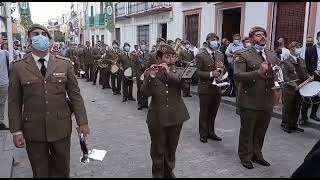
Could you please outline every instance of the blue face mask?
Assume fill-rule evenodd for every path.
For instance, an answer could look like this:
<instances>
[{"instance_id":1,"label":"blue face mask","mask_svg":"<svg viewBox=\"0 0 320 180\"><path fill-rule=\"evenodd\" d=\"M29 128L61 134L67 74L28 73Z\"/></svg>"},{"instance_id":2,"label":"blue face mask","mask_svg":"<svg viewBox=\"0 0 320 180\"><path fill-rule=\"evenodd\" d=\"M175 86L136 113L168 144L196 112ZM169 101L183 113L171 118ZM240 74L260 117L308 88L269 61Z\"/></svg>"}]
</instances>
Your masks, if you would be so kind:
<instances>
[{"instance_id":1,"label":"blue face mask","mask_svg":"<svg viewBox=\"0 0 320 180\"><path fill-rule=\"evenodd\" d=\"M31 38L32 42L32 47L37 50L41 51L45 51L49 49L49 38L45 36L41 35L36 35L38 36L35 36Z\"/></svg>"},{"instance_id":2,"label":"blue face mask","mask_svg":"<svg viewBox=\"0 0 320 180\"><path fill-rule=\"evenodd\" d=\"M258 50L262 50L267 46L263 45L264 46L257 44L255 44L254 47Z\"/></svg>"},{"instance_id":3,"label":"blue face mask","mask_svg":"<svg viewBox=\"0 0 320 180\"><path fill-rule=\"evenodd\" d=\"M219 48L219 44L218 41L214 40L216 41L210 41L210 48L214 49L215 50Z\"/></svg>"}]
</instances>

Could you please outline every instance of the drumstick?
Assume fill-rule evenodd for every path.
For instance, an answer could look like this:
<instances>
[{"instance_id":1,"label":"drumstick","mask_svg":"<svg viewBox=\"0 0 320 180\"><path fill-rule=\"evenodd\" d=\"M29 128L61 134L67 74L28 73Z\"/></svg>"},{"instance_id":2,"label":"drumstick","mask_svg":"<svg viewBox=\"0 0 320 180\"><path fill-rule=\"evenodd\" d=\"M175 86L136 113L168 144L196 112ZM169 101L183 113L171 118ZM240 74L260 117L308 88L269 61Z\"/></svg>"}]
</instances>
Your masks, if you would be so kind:
<instances>
[{"instance_id":1,"label":"drumstick","mask_svg":"<svg viewBox=\"0 0 320 180\"><path fill-rule=\"evenodd\" d=\"M298 90L304 86L308 83L312 81L313 81L314 77L315 76L310 76L310 77L299 85L298 84L297 90Z\"/></svg>"}]
</instances>

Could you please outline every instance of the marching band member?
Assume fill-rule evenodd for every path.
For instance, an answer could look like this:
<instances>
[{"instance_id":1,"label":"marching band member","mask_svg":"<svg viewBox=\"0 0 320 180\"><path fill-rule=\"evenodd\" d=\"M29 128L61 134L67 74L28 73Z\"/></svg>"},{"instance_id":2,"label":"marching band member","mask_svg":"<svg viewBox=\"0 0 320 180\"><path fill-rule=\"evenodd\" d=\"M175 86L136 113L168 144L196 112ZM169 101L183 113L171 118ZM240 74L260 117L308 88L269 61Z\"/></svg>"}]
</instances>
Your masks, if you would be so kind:
<instances>
[{"instance_id":1,"label":"marching band member","mask_svg":"<svg viewBox=\"0 0 320 180\"><path fill-rule=\"evenodd\" d=\"M122 82L122 88L123 98L122 102L129 100L135 101L135 99L133 97L132 91L133 85L133 81L132 76L130 77L126 77L123 70L122 72L121 70ZM121 67L125 70L128 68L132 68L132 58L131 58L129 53L130 49L130 44L126 42L123 46L123 51L120 53L119 58L119 62Z\"/></svg>"},{"instance_id":2,"label":"marching band member","mask_svg":"<svg viewBox=\"0 0 320 180\"><path fill-rule=\"evenodd\" d=\"M121 72L119 72L111 74L111 88L112 86L113 95L121 94L121 76L118 74ZM116 53L118 55L120 53L119 44L118 42L114 40L112 43L112 49L113 53ZM119 62L115 62L116 64Z\"/></svg>"},{"instance_id":3,"label":"marching band member","mask_svg":"<svg viewBox=\"0 0 320 180\"><path fill-rule=\"evenodd\" d=\"M93 62L92 51L92 47L90 47L90 42L88 41L86 41L86 46L83 50L84 61L85 67L85 76L87 80L86 81L86 82L93 81Z\"/></svg>"},{"instance_id":4,"label":"marching band member","mask_svg":"<svg viewBox=\"0 0 320 180\"><path fill-rule=\"evenodd\" d=\"M215 33L209 33L206 38L206 41L203 48L201 48L195 58L196 65L197 69L197 73L199 78L198 92L200 101L199 126L200 142L206 143L208 138L219 141L223 139L215 134L215 121L218 109L220 104L221 98L221 90L219 86L212 85L213 80L219 76L220 76L220 71L216 68L224 69L224 55L218 50L219 46L218 42L219 38Z\"/></svg>"},{"instance_id":5,"label":"marching band member","mask_svg":"<svg viewBox=\"0 0 320 180\"><path fill-rule=\"evenodd\" d=\"M181 50L179 51L178 58L178 66L181 67L185 68L192 60L193 62L194 56L193 50L192 52L190 49L190 42L188 41L181 41ZM183 97L192 97L191 93L190 95L190 91L191 81L189 85L189 87L185 90L187 91L183 91Z\"/></svg>"},{"instance_id":6,"label":"marching band member","mask_svg":"<svg viewBox=\"0 0 320 180\"><path fill-rule=\"evenodd\" d=\"M138 110L142 110L144 108L148 108L148 97L144 96L141 91L141 87L143 83L143 82L140 78L141 76L144 72L148 63L150 58L150 54L148 50L147 49L146 42L142 40L140 43L141 54L140 55L136 61L134 61L135 70L136 72L137 92Z\"/></svg>"},{"instance_id":7,"label":"marching band member","mask_svg":"<svg viewBox=\"0 0 320 180\"><path fill-rule=\"evenodd\" d=\"M275 53L266 48L266 38L267 34L265 29L260 27L253 27L250 31L249 36L252 40L253 46L237 54L235 58L234 71L234 76L239 85L237 105L240 109L241 127L239 137L239 144L238 153L243 166L249 169L253 169L252 161L260 164L264 166L271 166L263 157L261 150L263 145L264 139L271 117L272 109L273 111L274 101L273 92L271 88L274 87L274 81L272 69L270 70L270 65L267 63L275 64L279 64L280 61Z\"/></svg>"},{"instance_id":8,"label":"marching band member","mask_svg":"<svg viewBox=\"0 0 320 180\"><path fill-rule=\"evenodd\" d=\"M175 167L175 154L179 139L179 137L183 123L190 118L189 114L181 96L181 88L184 88L185 83L181 78L183 72L183 68L175 67L174 65L176 60L175 51L172 47L166 44L159 45L157 52L157 56L159 59L159 63L150 67L145 73L146 76L141 89L143 94L148 97L152 97L147 117L147 123L151 139L151 147L150 152L152 160L152 174L154 178L175 177L173 170Z\"/></svg>"},{"instance_id":9,"label":"marching band member","mask_svg":"<svg viewBox=\"0 0 320 180\"><path fill-rule=\"evenodd\" d=\"M297 126L297 122L299 117L300 109L302 101L301 96L298 90L298 85L307 80L309 76L306 67L304 59L300 58L299 56L301 52L301 44L295 41L291 43L290 42L289 47L290 53L285 59L281 61L281 65L283 76L285 82L294 80L299 79L299 82L291 82L284 85L283 93L283 97L284 101L282 111L282 119L281 126L283 130L288 133L291 133L291 131L298 131L302 132L305 131Z\"/></svg>"}]
</instances>

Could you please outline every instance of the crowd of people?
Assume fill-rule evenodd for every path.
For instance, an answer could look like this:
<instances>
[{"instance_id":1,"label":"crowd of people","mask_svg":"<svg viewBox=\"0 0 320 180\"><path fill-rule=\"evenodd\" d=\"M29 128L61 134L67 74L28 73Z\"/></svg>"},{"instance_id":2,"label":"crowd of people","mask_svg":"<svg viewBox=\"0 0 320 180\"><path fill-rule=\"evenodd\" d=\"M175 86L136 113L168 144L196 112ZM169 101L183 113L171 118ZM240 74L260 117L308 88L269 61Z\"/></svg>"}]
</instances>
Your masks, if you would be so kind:
<instances>
[{"instance_id":1,"label":"crowd of people","mask_svg":"<svg viewBox=\"0 0 320 180\"><path fill-rule=\"evenodd\" d=\"M178 38L174 41L158 38L156 44L150 47L146 41L141 41L131 49L131 45L125 42L121 48L119 42L114 40L110 46L99 41L92 47L88 40L85 45L72 44L64 49L59 43L55 43L50 47L49 42L51 38L46 28L40 25L33 25L28 32L30 46L24 56L10 64L3 66L6 71L0 71L5 80L0 85L1 105L9 88L8 102L9 110L9 125L16 147L26 147L33 171L34 177L69 177L70 144L71 128L71 112L75 115L78 127L78 132L88 136L90 132L85 108L76 77L84 79L94 85L98 83L105 89L112 89L113 95L122 95L122 102L131 101L137 101L137 110L148 108L147 123L151 141L150 153L152 160L152 177L175 177L173 170L175 166L175 155L183 123L190 118L189 114L182 97L191 97L190 86L197 85L200 103L199 122L199 138L202 143L207 143L209 139L217 141L223 141L215 132L215 121L222 95L236 97L237 111L241 120L239 139L238 154L242 165L246 168L250 169L254 168L252 161L264 166L270 166L269 162L263 157L262 149L265 136L270 121L273 108L281 98L283 105L283 116L281 124L282 129L288 133L295 131L304 132L298 125L306 122L308 118L307 113L309 104L302 101L299 91L300 85L312 77L315 81L319 81L320 73L320 32L317 33L317 43L307 48L303 56L301 42L292 41L287 47L283 37L279 39L279 47L276 51L272 51L266 47L267 32L263 27L253 27L247 37L241 38L240 34L235 34L231 43L225 38L221 39L214 33L207 34L206 40L199 49L192 45L189 41ZM223 93L221 87L213 83L227 72L230 85ZM273 68L277 66L281 69L283 78L285 83L279 87ZM316 158L319 154L316 146L308 155L307 161ZM316 114L319 105L313 105L310 119L319 120ZM191 67L195 68L195 73L185 77L185 71ZM133 85L135 81L137 85L136 100L133 95ZM8 54L1 51L0 58L5 58ZM305 175L302 171L301 176L314 176L311 172ZM302 115L302 120L298 123L300 108ZM148 97L152 97L149 105Z\"/></svg>"}]
</instances>

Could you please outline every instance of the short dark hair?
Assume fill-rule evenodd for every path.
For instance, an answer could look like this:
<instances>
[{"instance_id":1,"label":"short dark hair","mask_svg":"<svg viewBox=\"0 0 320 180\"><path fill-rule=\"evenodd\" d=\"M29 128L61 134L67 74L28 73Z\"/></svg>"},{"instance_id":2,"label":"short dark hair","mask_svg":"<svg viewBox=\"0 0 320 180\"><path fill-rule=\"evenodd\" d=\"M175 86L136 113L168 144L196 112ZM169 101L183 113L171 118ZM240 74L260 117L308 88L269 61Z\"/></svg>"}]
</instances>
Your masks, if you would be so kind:
<instances>
[{"instance_id":1,"label":"short dark hair","mask_svg":"<svg viewBox=\"0 0 320 180\"><path fill-rule=\"evenodd\" d=\"M240 34L235 34L234 33L233 38L238 37L242 38L241 37Z\"/></svg>"},{"instance_id":2,"label":"short dark hair","mask_svg":"<svg viewBox=\"0 0 320 180\"><path fill-rule=\"evenodd\" d=\"M162 58L163 54L163 52L157 51L156 54L157 57Z\"/></svg>"},{"instance_id":3,"label":"short dark hair","mask_svg":"<svg viewBox=\"0 0 320 180\"><path fill-rule=\"evenodd\" d=\"M317 32L317 37L320 37L320 31Z\"/></svg>"}]
</instances>

